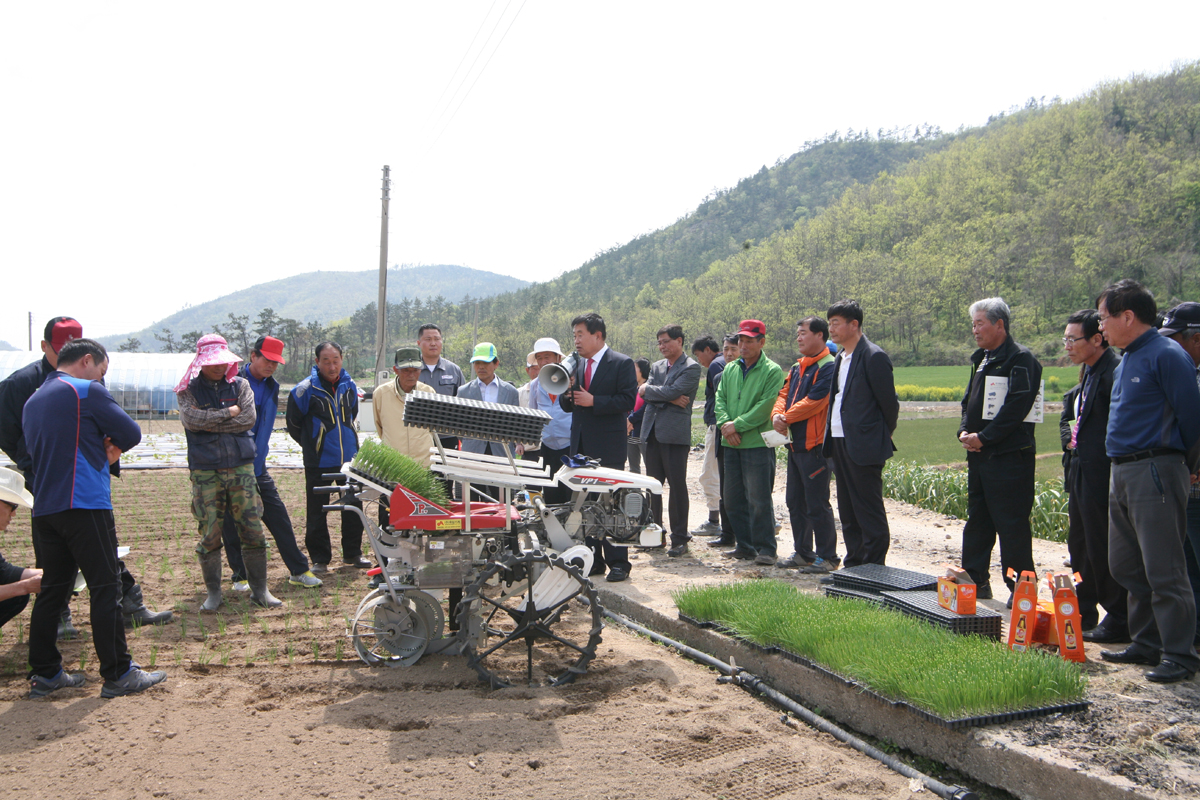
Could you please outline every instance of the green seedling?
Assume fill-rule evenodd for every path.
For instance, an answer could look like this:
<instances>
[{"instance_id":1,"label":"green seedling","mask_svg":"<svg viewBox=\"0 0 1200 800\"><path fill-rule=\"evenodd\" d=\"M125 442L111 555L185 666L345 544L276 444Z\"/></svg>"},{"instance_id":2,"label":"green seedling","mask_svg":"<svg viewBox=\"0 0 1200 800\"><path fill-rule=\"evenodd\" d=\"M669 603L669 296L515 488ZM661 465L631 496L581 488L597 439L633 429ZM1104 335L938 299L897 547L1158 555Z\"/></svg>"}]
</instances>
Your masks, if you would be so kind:
<instances>
[{"instance_id":1,"label":"green seedling","mask_svg":"<svg viewBox=\"0 0 1200 800\"><path fill-rule=\"evenodd\" d=\"M287 654L288 658L289 666L293 665L296 653L295 648L293 644L289 642L287 648Z\"/></svg>"},{"instance_id":2,"label":"green seedling","mask_svg":"<svg viewBox=\"0 0 1200 800\"><path fill-rule=\"evenodd\" d=\"M320 646L317 640L312 640L313 662L318 662L320 659Z\"/></svg>"},{"instance_id":3,"label":"green seedling","mask_svg":"<svg viewBox=\"0 0 1200 800\"><path fill-rule=\"evenodd\" d=\"M343 638L337 638L335 645L335 652L334 656L335 660L339 662L343 660Z\"/></svg>"},{"instance_id":4,"label":"green seedling","mask_svg":"<svg viewBox=\"0 0 1200 800\"><path fill-rule=\"evenodd\" d=\"M150 656L148 664L149 668L152 670L154 669L157 663L158 646L152 645L150 649Z\"/></svg>"},{"instance_id":5,"label":"green seedling","mask_svg":"<svg viewBox=\"0 0 1200 800\"><path fill-rule=\"evenodd\" d=\"M269 663L273 666L276 662L277 656L278 655L276 647L273 646L268 649L268 659Z\"/></svg>"},{"instance_id":6,"label":"green seedling","mask_svg":"<svg viewBox=\"0 0 1200 800\"><path fill-rule=\"evenodd\" d=\"M265 617L260 617L259 620L260 627L263 635L268 635L270 632L269 620Z\"/></svg>"},{"instance_id":7,"label":"green seedling","mask_svg":"<svg viewBox=\"0 0 1200 800\"><path fill-rule=\"evenodd\" d=\"M227 628L227 622L224 614L218 614L217 622L218 626L218 633L221 635L225 635Z\"/></svg>"},{"instance_id":8,"label":"green seedling","mask_svg":"<svg viewBox=\"0 0 1200 800\"><path fill-rule=\"evenodd\" d=\"M88 654L86 647L82 647L80 651L79 660L79 670L82 671L86 670L86 666L87 662Z\"/></svg>"}]
</instances>

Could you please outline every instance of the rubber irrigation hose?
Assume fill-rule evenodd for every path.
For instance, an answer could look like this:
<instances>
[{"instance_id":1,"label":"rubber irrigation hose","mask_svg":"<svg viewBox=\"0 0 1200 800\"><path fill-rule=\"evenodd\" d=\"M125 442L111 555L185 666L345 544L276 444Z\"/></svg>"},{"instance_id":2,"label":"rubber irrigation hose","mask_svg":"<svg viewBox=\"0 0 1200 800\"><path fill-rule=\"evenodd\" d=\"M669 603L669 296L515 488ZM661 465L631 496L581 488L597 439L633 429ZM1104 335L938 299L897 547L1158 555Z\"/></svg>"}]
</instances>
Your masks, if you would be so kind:
<instances>
[{"instance_id":1,"label":"rubber irrigation hose","mask_svg":"<svg viewBox=\"0 0 1200 800\"><path fill-rule=\"evenodd\" d=\"M848 745L906 777L919 780L927 789L945 800L979 800L976 793L962 787L945 784L915 769L828 721L767 684L756 676L709 654L671 639L604 608L604 615L618 623L648 637L654 641L677 650L692 659L717 669L729 677L718 679L724 683L733 683L761 694L802 719L808 724Z\"/></svg>"}]
</instances>

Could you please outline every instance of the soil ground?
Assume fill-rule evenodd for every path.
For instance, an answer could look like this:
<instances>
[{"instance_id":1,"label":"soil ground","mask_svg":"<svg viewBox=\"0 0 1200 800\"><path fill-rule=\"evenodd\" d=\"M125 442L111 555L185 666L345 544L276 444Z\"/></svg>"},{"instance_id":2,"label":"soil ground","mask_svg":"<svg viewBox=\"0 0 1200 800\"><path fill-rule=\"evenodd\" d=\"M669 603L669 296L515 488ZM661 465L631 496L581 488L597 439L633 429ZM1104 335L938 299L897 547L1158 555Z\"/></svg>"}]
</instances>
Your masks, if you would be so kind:
<instances>
[{"instance_id":1,"label":"soil ground","mask_svg":"<svg viewBox=\"0 0 1200 800\"><path fill-rule=\"evenodd\" d=\"M366 578L356 570L334 570L318 592L287 586L284 566L272 552L270 588L287 603L278 610L253 609L231 591L219 615L197 614L202 595L186 470L129 470L113 485L119 536L132 550L126 564L144 586L148 605L176 610L177 621L161 628L130 630L130 649L140 664L168 670L168 682L138 697L101 701L84 597L73 603L84 639L62 644L65 666L89 674L87 686L39 701L25 700L28 610L0 630L0 788L10 797L211 797L278 796L363 797L389 795L451 798L572 796L584 798L665 797L908 797L910 782L822 734L780 725L778 711L732 687L715 685L715 674L610 624L587 673L571 687L487 690L461 656L426 656L408 669L369 668L357 659L344 633L366 589ZM1137 667L1113 667L1098 661L1098 648L1088 646L1089 712L1005 726L1006 736L1098 773L1124 775L1152 796L1195 796L1200 790L1200 694L1194 681L1165 687L1148 684ZM696 540L690 557L670 559L661 551L637 552L631 581L604 587L673 615L670 590L691 583L773 576L818 592L818 577L731 561ZM893 543L888 564L929 572L958 557L961 522L889 501ZM26 515L0 535L0 548L13 563L32 563ZM280 469L274 473L298 530L303 532L302 474ZM1062 568L1065 545L1034 541L1039 571ZM691 522L705 518L704 502L693 484ZM789 526L780 533L780 555L791 553ZM783 475L779 476L775 505L783 512ZM995 579L997 609L1007 595ZM698 473L700 454L692 454L691 473Z\"/></svg>"}]
</instances>

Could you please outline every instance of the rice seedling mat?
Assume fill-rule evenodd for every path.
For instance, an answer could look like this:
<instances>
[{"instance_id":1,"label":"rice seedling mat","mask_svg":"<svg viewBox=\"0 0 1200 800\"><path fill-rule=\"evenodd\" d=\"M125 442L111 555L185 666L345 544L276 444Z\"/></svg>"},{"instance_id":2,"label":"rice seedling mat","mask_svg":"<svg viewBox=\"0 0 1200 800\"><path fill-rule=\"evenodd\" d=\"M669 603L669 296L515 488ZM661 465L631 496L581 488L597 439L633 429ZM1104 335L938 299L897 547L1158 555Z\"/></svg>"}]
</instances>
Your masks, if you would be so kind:
<instances>
[{"instance_id":1,"label":"rice seedling mat","mask_svg":"<svg viewBox=\"0 0 1200 800\"><path fill-rule=\"evenodd\" d=\"M873 564L864 564L835 571L830 574L835 586L878 594L883 591L897 591L930 590L936 589L937 581L936 576L913 571Z\"/></svg>"},{"instance_id":2,"label":"rice seedling mat","mask_svg":"<svg viewBox=\"0 0 1200 800\"><path fill-rule=\"evenodd\" d=\"M885 591L881 593L883 607L893 608L908 615L920 618L954 633L962 635L974 634L999 641L1001 637L1002 614L991 609L977 605L975 615L960 615L943 607L938 603L937 591L905 591L897 592Z\"/></svg>"},{"instance_id":3,"label":"rice seedling mat","mask_svg":"<svg viewBox=\"0 0 1200 800\"><path fill-rule=\"evenodd\" d=\"M848 598L857 599L877 605L883 605L883 598L881 594L863 591L839 586L831 582L825 586L825 596L837 598Z\"/></svg>"}]
</instances>

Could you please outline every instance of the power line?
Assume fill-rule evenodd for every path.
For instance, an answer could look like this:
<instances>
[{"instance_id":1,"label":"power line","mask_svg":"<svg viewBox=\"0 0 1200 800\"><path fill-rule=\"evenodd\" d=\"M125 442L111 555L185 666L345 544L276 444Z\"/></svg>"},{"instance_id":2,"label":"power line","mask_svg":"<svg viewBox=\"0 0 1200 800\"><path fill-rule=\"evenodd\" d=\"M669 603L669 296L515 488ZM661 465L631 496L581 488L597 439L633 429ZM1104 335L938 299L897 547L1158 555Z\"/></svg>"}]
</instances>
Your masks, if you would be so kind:
<instances>
[{"instance_id":1,"label":"power line","mask_svg":"<svg viewBox=\"0 0 1200 800\"><path fill-rule=\"evenodd\" d=\"M498 43L466 92L448 121L432 142L429 149L431 150L440 139L442 134L447 130L468 97L481 76L486 70L488 65L501 46L508 33L519 16L527 0L523 0L521 5L502 35Z\"/></svg>"},{"instance_id":2,"label":"power line","mask_svg":"<svg viewBox=\"0 0 1200 800\"><path fill-rule=\"evenodd\" d=\"M494 35L497 28L502 21L508 9L511 5L512 0L508 0L504 9L498 17L487 38L476 54L470 65L462 77L457 87L435 122L432 127L436 128L449 109L458 93L462 88L478 60L486 50ZM493 56L495 51L493 49ZM486 62L484 68L486 68Z\"/></svg>"},{"instance_id":3,"label":"power line","mask_svg":"<svg viewBox=\"0 0 1200 800\"><path fill-rule=\"evenodd\" d=\"M481 22L458 64L436 102L434 108L435 111L441 104L441 102L457 75L459 70L471 51L479 35L487 21L498 0L494 0Z\"/></svg>"}]
</instances>

